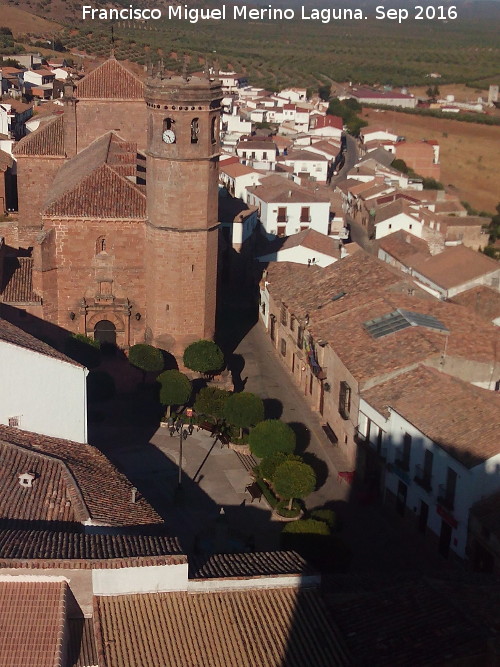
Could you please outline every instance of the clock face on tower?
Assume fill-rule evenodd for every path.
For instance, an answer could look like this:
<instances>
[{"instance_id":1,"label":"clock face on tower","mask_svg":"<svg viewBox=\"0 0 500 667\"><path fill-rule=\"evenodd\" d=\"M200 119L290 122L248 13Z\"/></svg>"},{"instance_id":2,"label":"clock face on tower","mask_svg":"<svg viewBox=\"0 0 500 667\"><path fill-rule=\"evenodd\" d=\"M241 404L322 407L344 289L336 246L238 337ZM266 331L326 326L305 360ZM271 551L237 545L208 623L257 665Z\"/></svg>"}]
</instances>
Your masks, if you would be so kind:
<instances>
[{"instance_id":1,"label":"clock face on tower","mask_svg":"<svg viewBox=\"0 0 500 667\"><path fill-rule=\"evenodd\" d=\"M171 144L175 143L175 134L173 130L169 129L170 130L164 130L162 134L162 138L163 142L167 144Z\"/></svg>"}]
</instances>

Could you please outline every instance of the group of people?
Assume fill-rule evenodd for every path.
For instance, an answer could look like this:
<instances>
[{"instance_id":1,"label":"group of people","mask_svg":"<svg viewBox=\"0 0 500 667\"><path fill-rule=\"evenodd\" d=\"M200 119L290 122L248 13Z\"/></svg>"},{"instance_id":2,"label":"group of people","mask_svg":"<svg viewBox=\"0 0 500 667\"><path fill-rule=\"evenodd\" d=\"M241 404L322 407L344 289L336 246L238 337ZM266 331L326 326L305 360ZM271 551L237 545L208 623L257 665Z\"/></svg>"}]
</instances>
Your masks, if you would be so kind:
<instances>
[{"instance_id":1,"label":"group of people","mask_svg":"<svg viewBox=\"0 0 500 667\"><path fill-rule=\"evenodd\" d=\"M183 430L183 437L186 438L193 433L194 427L191 418L187 424L184 419L179 415L169 417L168 422L169 434L172 438L176 433L178 434ZM184 429L185 425L187 427Z\"/></svg>"}]
</instances>

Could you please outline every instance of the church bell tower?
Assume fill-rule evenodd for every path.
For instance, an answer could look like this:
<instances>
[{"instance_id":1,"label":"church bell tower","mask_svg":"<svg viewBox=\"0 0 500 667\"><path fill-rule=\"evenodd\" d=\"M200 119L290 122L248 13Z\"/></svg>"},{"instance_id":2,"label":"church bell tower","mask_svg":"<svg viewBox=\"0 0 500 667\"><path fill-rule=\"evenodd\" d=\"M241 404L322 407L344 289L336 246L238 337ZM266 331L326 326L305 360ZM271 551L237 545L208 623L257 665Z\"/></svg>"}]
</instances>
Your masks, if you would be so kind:
<instances>
[{"instance_id":1,"label":"church bell tower","mask_svg":"<svg viewBox=\"0 0 500 667\"><path fill-rule=\"evenodd\" d=\"M154 344L177 354L181 353L186 345L198 339L213 338L215 327L218 241L218 165L220 147L219 134L220 105L222 97L220 82L212 80L207 76L178 76L163 78L160 74L147 80L145 91L148 121L146 180L147 204L146 243L146 277L147 307L146 338Z\"/></svg>"}]
</instances>

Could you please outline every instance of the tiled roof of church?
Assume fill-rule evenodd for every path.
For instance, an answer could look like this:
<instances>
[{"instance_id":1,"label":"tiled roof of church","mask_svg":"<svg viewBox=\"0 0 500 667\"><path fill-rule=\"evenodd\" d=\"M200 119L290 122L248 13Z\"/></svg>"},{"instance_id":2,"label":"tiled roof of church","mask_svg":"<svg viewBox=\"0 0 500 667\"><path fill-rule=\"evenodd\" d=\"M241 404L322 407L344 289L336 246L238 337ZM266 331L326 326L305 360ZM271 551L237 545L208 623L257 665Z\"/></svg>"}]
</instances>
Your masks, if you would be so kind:
<instances>
[{"instance_id":1,"label":"tiled roof of church","mask_svg":"<svg viewBox=\"0 0 500 667\"><path fill-rule=\"evenodd\" d=\"M30 156L34 155L49 156L65 156L64 144L63 115L61 115L51 121L41 125L36 131L27 135L14 147L13 152L16 156Z\"/></svg>"},{"instance_id":2,"label":"tiled roof of church","mask_svg":"<svg viewBox=\"0 0 500 667\"><path fill-rule=\"evenodd\" d=\"M163 521L150 504L140 494L133 503L132 485L97 448L89 445L51 437L0 425L0 440L2 447L0 474L0 515L6 518L85 521L90 518L94 524L110 526L128 526L159 524ZM28 472L36 473L31 488L22 488L17 475ZM28 502L28 494L37 499ZM24 500L17 496L22 492Z\"/></svg>"},{"instance_id":3,"label":"tiled roof of church","mask_svg":"<svg viewBox=\"0 0 500 667\"><path fill-rule=\"evenodd\" d=\"M8 303L40 303L41 299L33 290L32 281L33 258L29 257L5 257L4 262L4 271L2 279L2 292L3 302Z\"/></svg>"},{"instance_id":4,"label":"tiled roof of church","mask_svg":"<svg viewBox=\"0 0 500 667\"><path fill-rule=\"evenodd\" d=\"M99 66L88 74L76 84L76 95L78 99L119 99L124 100L137 99L144 100L144 85L142 81L122 64L112 57Z\"/></svg>"},{"instance_id":5,"label":"tiled roof of church","mask_svg":"<svg viewBox=\"0 0 500 667\"><path fill-rule=\"evenodd\" d=\"M110 132L96 140L61 168L56 177L47 197L43 214L52 217L69 217L128 219L141 219L146 217L146 196L138 185L127 178L128 172L123 168L135 170L137 149L135 144L123 141L116 135Z\"/></svg>"}]
</instances>

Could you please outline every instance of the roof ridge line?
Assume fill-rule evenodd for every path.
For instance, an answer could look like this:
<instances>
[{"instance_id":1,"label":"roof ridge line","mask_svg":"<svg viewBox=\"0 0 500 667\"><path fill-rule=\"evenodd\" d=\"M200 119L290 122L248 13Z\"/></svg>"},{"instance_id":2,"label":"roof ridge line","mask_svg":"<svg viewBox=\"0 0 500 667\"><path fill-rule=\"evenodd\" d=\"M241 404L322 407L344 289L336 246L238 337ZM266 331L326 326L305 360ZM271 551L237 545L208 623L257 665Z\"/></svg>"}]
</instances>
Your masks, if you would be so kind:
<instances>
[{"instance_id":1,"label":"roof ridge line","mask_svg":"<svg viewBox=\"0 0 500 667\"><path fill-rule=\"evenodd\" d=\"M137 189L137 183L134 183L124 176L115 170L112 166L105 162L103 166L107 167L114 175L123 181L136 192L141 195L146 200L146 194L142 192L138 187Z\"/></svg>"},{"instance_id":2,"label":"roof ridge line","mask_svg":"<svg viewBox=\"0 0 500 667\"><path fill-rule=\"evenodd\" d=\"M92 518L90 511L84 499L78 482L65 461L56 455L43 452L36 449L36 445L28 445L9 441L2 438L0 438L0 444L12 446L33 454L43 459L51 461L53 460L61 465L63 474L69 478L69 481L73 483L76 491L77 498L81 503L83 507L87 512L87 515L84 520L86 521ZM31 432L25 431L22 432L28 434Z\"/></svg>"}]
</instances>

